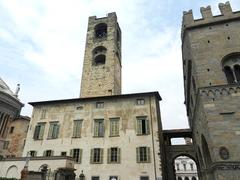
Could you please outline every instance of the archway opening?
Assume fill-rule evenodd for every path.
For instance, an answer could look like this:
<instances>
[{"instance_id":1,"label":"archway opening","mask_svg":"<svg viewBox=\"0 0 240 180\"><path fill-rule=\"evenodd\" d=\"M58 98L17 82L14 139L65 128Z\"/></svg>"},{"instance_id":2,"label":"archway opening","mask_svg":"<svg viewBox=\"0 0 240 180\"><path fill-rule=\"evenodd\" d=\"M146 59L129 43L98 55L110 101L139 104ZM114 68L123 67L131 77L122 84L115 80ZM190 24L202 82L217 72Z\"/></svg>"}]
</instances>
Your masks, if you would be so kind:
<instances>
[{"instance_id":1,"label":"archway opening","mask_svg":"<svg viewBox=\"0 0 240 180\"><path fill-rule=\"evenodd\" d=\"M198 178L197 165L194 159L190 157L185 155L180 155L182 156L178 156L174 159L173 163L175 175L176 180L198 180Z\"/></svg>"}]
</instances>

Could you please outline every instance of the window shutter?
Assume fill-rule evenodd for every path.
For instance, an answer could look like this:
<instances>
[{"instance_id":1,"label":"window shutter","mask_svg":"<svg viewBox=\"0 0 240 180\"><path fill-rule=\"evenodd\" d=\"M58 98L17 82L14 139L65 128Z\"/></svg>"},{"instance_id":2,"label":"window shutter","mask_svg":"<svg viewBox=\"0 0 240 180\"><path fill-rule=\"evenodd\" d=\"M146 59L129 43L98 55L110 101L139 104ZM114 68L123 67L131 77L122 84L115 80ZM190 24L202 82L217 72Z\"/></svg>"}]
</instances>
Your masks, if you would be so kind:
<instances>
[{"instance_id":1,"label":"window shutter","mask_svg":"<svg viewBox=\"0 0 240 180\"><path fill-rule=\"evenodd\" d=\"M73 149L71 149L70 152L70 157L73 157Z\"/></svg>"},{"instance_id":2,"label":"window shutter","mask_svg":"<svg viewBox=\"0 0 240 180\"><path fill-rule=\"evenodd\" d=\"M100 152L100 163L103 163L103 149L101 147Z\"/></svg>"},{"instance_id":3,"label":"window shutter","mask_svg":"<svg viewBox=\"0 0 240 180\"><path fill-rule=\"evenodd\" d=\"M115 135L119 135L119 120L117 120L116 123L116 130Z\"/></svg>"},{"instance_id":4,"label":"window shutter","mask_svg":"<svg viewBox=\"0 0 240 180\"><path fill-rule=\"evenodd\" d=\"M98 136L99 132L99 124L96 120L94 123L94 136Z\"/></svg>"},{"instance_id":5,"label":"window shutter","mask_svg":"<svg viewBox=\"0 0 240 180\"><path fill-rule=\"evenodd\" d=\"M38 139L39 132L40 130L40 126L38 124L35 128L34 135L33 137L35 140Z\"/></svg>"},{"instance_id":6,"label":"window shutter","mask_svg":"<svg viewBox=\"0 0 240 180\"><path fill-rule=\"evenodd\" d=\"M90 163L93 163L94 153L94 149L91 149L90 159Z\"/></svg>"},{"instance_id":7,"label":"window shutter","mask_svg":"<svg viewBox=\"0 0 240 180\"><path fill-rule=\"evenodd\" d=\"M117 155L117 163L121 163L121 150L122 149L118 148Z\"/></svg>"},{"instance_id":8,"label":"window shutter","mask_svg":"<svg viewBox=\"0 0 240 180\"><path fill-rule=\"evenodd\" d=\"M149 162L150 164L151 160L150 147L147 147L147 162Z\"/></svg>"},{"instance_id":9,"label":"window shutter","mask_svg":"<svg viewBox=\"0 0 240 180\"><path fill-rule=\"evenodd\" d=\"M111 148L108 148L107 151L107 162L110 163L111 163Z\"/></svg>"},{"instance_id":10,"label":"window shutter","mask_svg":"<svg viewBox=\"0 0 240 180\"><path fill-rule=\"evenodd\" d=\"M142 134L142 127L141 120L139 119L137 119L137 131L136 129L137 133L138 134Z\"/></svg>"},{"instance_id":11,"label":"window shutter","mask_svg":"<svg viewBox=\"0 0 240 180\"><path fill-rule=\"evenodd\" d=\"M78 163L82 163L82 149L79 149L79 150Z\"/></svg>"},{"instance_id":12,"label":"window shutter","mask_svg":"<svg viewBox=\"0 0 240 180\"><path fill-rule=\"evenodd\" d=\"M57 124L54 138L58 138L59 134L60 124Z\"/></svg>"},{"instance_id":13,"label":"window shutter","mask_svg":"<svg viewBox=\"0 0 240 180\"><path fill-rule=\"evenodd\" d=\"M51 139L53 134L53 124L50 124L48 135L48 138Z\"/></svg>"},{"instance_id":14,"label":"window shutter","mask_svg":"<svg viewBox=\"0 0 240 180\"><path fill-rule=\"evenodd\" d=\"M74 121L73 126L73 135L71 136L76 137L76 133L77 125L76 127L77 123L78 122Z\"/></svg>"},{"instance_id":15,"label":"window shutter","mask_svg":"<svg viewBox=\"0 0 240 180\"><path fill-rule=\"evenodd\" d=\"M149 120L146 119L145 121L146 133L147 134L151 133L150 132L149 125Z\"/></svg>"},{"instance_id":16,"label":"window shutter","mask_svg":"<svg viewBox=\"0 0 240 180\"><path fill-rule=\"evenodd\" d=\"M44 134L45 124L41 124L43 125L39 125L39 132L38 139L43 139Z\"/></svg>"},{"instance_id":17,"label":"window shutter","mask_svg":"<svg viewBox=\"0 0 240 180\"><path fill-rule=\"evenodd\" d=\"M46 151L44 151L43 154L44 157L46 157Z\"/></svg>"},{"instance_id":18,"label":"window shutter","mask_svg":"<svg viewBox=\"0 0 240 180\"><path fill-rule=\"evenodd\" d=\"M137 163L140 163L140 148L138 146L136 149L136 159Z\"/></svg>"},{"instance_id":19,"label":"window shutter","mask_svg":"<svg viewBox=\"0 0 240 180\"><path fill-rule=\"evenodd\" d=\"M51 150L51 156L54 156L54 152L55 151Z\"/></svg>"}]
</instances>

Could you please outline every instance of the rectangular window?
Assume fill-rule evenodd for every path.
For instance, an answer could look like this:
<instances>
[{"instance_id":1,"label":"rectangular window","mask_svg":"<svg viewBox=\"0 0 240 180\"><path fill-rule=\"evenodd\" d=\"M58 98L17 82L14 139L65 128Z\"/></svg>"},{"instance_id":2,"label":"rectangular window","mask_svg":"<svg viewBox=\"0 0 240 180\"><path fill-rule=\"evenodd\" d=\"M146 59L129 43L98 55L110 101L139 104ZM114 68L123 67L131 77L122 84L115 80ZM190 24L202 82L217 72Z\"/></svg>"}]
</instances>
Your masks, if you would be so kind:
<instances>
[{"instance_id":1,"label":"rectangular window","mask_svg":"<svg viewBox=\"0 0 240 180\"><path fill-rule=\"evenodd\" d=\"M141 175L140 180L149 180L149 177L147 176L142 176Z\"/></svg>"},{"instance_id":2,"label":"rectangular window","mask_svg":"<svg viewBox=\"0 0 240 180\"><path fill-rule=\"evenodd\" d=\"M136 102L137 105L144 105L145 103L145 99L137 99Z\"/></svg>"},{"instance_id":3,"label":"rectangular window","mask_svg":"<svg viewBox=\"0 0 240 180\"><path fill-rule=\"evenodd\" d=\"M91 163L103 163L103 149L101 148L93 148L95 149L91 149L91 155L90 159Z\"/></svg>"},{"instance_id":4,"label":"rectangular window","mask_svg":"<svg viewBox=\"0 0 240 180\"><path fill-rule=\"evenodd\" d=\"M110 121L110 136L119 136L119 118L111 118Z\"/></svg>"},{"instance_id":5,"label":"rectangular window","mask_svg":"<svg viewBox=\"0 0 240 180\"><path fill-rule=\"evenodd\" d=\"M149 120L148 122L147 117L137 117L137 124L136 122L137 126L137 134L140 135L145 135L149 134Z\"/></svg>"},{"instance_id":6,"label":"rectangular window","mask_svg":"<svg viewBox=\"0 0 240 180\"><path fill-rule=\"evenodd\" d=\"M75 162L80 163L81 163L82 155L82 149L71 149L70 152L70 156L74 158Z\"/></svg>"},{"instance_id":7,"label":"rectangular window","mask_svg":"<svg viewBox=\"0 0 240 180\"><path fill-rule=\"evenodd\" d=\"M186 171L186 164L183 164L184 171Z\"/></svg>"},{"instance_id":8,"label":"rectangular window","mask_svg":"<svg viewBox=\"0 0 240 180\"><path fill-rule=\"evenodd\" d=\"M37 155L37 151L29 151L30 158L31 157L36 157Z\"/></svg>"},{"instance_id":9,"label":"rectangular window","mask_svg":"<svg viewBox=\"0 0 240 180\"><path fill-rule=\"evenodd\" d=\"M49 157L53 156L54 153L53 150L46 150L45 152L44 150L43 156L45 157Z\"/></svg>"},{"instance_id":10,"label":"rectangular window","mask_svg":"<svg viewBox=\"0 0 240 180\"><path fill-rule=\"evenodd\" d=\"M81 137L81 132L82 124L82 120L74 120L73 129L73 138L77 138Z\"/></svg>"},{"instance_id":11,"label":"rectangular window","mask_svg":"<svg viewBox=\"0 0 240 180\"><path fill-rule=\"evenodd\" d=\"M65 152L61 152L61 156L67 156L67 152L63 151Z\"/></svg>"},{"instance_id":12,"label":"rectangular window","mask_svg":"<svg viewBox=\"0 0 240 180\"><path fill-rule=\"evenodd\" d=\"M48 135L48 139L54 139L58 138L59 130L60 126L58 122L50 122L50 125Z\"/></svg>"},{"instance_id":13,"label":"rectangular window","mask_svg":"<svg viewBox=\"0 0 240 180\"><path fill-rule=\"evenodd\" d=\"M92 176L91 180L100 180L99 176Z\"/></svg>"},{"instance_id":14,"label":"rectangular window","mask_svg":"<svg viewBox=\"0 0 240 180\"><path fill-rule=\"evenodd\" d=\"M42 140L43 138L45 126L45 123L38 123L35 128L34 135L33 139L34 137L34 140Z\"/></svg>"},{"instance_id":15,"label":"rectangular window","mask_svg":"<svg viewBox=\"0 0 240 180\"><path fill-rule=\"evenodd\" d=\"M108 151L108 163L120 163L120 148L114 147L113 148L109 148Z\"/></svg>"},{"instance_id":16,"label":"rectangular window","mask_svg":"<svg viewBox=\"0 0 240 180\"><path fill-rule=\"evenodd\" d=\"M104 102L96 102L96 108L104 108Z\"/></svg>"},{"instance_id":17,"label":"rectangular window","mask_svg":"<svg viewBox=\"0 0 240 180\"><path fill-rule=\"evenodd\" d=\"M103 137L104 135L104 120L102 119L97 119L95 120L94 121L94 137Z\"/></svg>"},{"instance_id":18,"label":"rectangular window","mask_svg":"<svg viewBox=\"0 0 240 180\"><path fill-rule=\"evenodd\" d=\"M118 177L116 176L110 176L109 180L118 180Z\"/></svg>"},{"instance_id":19,"label":"rectangular window","mask_svg":"<svg viewBox=\"0 0 240 180\"><path fill-rule=\"evenodd\" d=\"M9 141L4 141L3 148L4 149L8 149L9 143Z\"/></svg>"},{"instance_id":20,"label":"rectangular window","mask_svg":"<svg viewBox=\"0 0 240 180\"><path fill-rule=\"evenodd\" d=\"M9 134L10 132L10 134L14 132L14 127L11 127L10 130Z\"/></svg>"},{"instance_id":21,"label":"rectangular window","mask_svg":"<svg viewBox=\"0 0 240 180\"><path fill-rule=\"evenodd\" d=\"M140 163L150 163L150 147L137 147L136 150L137 162Z\"/></svg>"}]
</instances>

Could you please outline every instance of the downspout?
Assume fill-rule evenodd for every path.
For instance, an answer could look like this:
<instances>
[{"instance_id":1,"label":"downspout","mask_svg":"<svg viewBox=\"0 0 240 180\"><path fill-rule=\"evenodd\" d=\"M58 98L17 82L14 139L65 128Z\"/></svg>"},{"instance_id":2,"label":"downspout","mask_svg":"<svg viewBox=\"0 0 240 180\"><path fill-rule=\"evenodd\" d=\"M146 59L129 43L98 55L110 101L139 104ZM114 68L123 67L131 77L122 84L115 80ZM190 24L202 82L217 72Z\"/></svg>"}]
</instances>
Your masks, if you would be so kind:
<instances>
[{"instance_id":1,"label":"downspout","mask_svg":"<svg viewBox=\"0 0 240 180\"><path fill-rule=\"evenodd\" d=\"M156 177L157 175L156 170L156 166L155 153L154 138L153 129L152 114L151 99L151 97L149 97L149 105L150 115L151 129L152 139L152 143L153 149L152 147L153 151L152 149L153 153L154 168L155 180L158 179Z\"/></svg>"}]
</instances>

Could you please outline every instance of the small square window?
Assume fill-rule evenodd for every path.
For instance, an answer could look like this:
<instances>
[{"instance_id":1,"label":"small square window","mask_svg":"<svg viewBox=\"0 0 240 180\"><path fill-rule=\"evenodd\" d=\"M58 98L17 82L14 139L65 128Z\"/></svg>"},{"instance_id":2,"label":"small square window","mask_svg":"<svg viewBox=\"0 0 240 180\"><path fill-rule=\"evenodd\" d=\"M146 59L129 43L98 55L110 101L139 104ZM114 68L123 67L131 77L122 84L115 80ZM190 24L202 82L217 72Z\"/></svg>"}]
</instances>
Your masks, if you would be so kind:
<instances>
[{"instance_id":1,"label":"small square window","mask_svg":"<svg viewBox=\"0 0 240 180\"><path fill-rule=\"evenodd\" d=\"M32 150L33 151L29 151L30 158L31 157L36 157L37 153L36 151Z\"/></svg>"},{"instance_id":2,"label":"small square window","mask_svg":"<svg viewBox=\"0 0 240 180\"><path fill-rule=\"evenodd\" d=\"M142 176L141 175L140 180L149 180L149 177L147 176Z\"/></svg>"},{"instance_id":3,"label":"small square window","mask_svg":"<svg viewBox=\"0 0 240 180\"><path fill-rule=\"evenodd\" d=\"M96 102L96 108L104 108L104 102Z\"/></svg>"},{"instance_id":4,"label":"small square window","mask_svg":"<svg viewBox=\"0 0 240 180\"><path fill-rule=\"evenodd\" d=\"M139 105L144 105L145 103L145 99L137 99L136 104Z\"/></svg>"}]
</instances>

